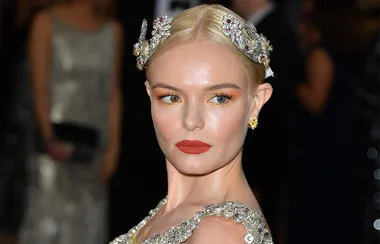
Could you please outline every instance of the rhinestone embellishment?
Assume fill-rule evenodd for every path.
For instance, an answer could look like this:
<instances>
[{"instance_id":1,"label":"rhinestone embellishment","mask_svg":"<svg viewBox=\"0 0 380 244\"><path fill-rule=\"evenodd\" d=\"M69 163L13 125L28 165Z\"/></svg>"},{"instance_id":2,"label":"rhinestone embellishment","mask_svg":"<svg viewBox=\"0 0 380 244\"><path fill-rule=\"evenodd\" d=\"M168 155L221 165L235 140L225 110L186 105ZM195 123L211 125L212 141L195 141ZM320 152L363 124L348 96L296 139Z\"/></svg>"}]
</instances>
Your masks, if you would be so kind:
<instances>
[{"instance_id":1,"label":"rhinestone embellishment","mask_svg":"<svg viewBox=\"0 0 380 244\"><path fill-rule=\"evenodd\" d=\"M221 30L224 35L230 39L230 40L240 52L253 61L264 65L266 69L266 78L274 75L274 74L269 65L270 61L269 57L270 53L273 49L269 42L264 35L258 33L254 25L250 21L246 21L243 25L240 21L229 14L228 14L223 17L222 26ZM247 34L243 34L243 30L245 30Z\"/></svg>"},{"instance_id":2,"label":"rhinestone embellishment","mask_svg":"<svg viewBox=\"0 0 380 244\"><path fill-rule=\"evenodd\" d=\"M247 234L244 239L246 240L244 241L248 244L251 244L252 243L254 239L252 234Z\"/></svg>"},{"instance_id":3,"label":"rhinestone embellishment","mask_svg":"<svg viewBox=\"0 0 380 244\"><path fill-rule=\"evenodd\" d=\"M253 61L264 65L266 69L266 73L265 78L275 75L274 74L269 65L270 61L269 57L270 53L273 49L266 37L261 34L258 34L254 25L248 21L242 23L231 15L229 13L223 17L221 25L221 31L236 47L240 52ZM170 31L173 18L169 18L166 14L164 16L157 18L153 23L152 39L148 40L146 39L147 27L148 27L147 22L144 18L142 25L138 42L133 47L133 53L137 58L137 62L136 66L140 70L144 69L149 59L160 44L171 35Z\"/></svg>"},{"instance_id":4,"label":"rhinestone embellishment","mask_svg":"<svg viewBox=\"0 0 380 244\"><path fill-rule=\"evenodd\" d=\"M133 53L137 58L137 62L136 66L139 70L143 70L145 66L149 59L162 41L169 37L170 35L171 22L173 21L173 18L169 18L166 14L165 16L157 18L153 23L152 39L148 40L146 39L147 29L148 25L146 20L144 19L142 24L139 38L138 42L134 44L133 49Z\"/></svg>"},{"instance_id":5,"label":"rhinestone embellishment","mask_svg":"<svg viewBox=\"0 0 380 244\"><path fill-rule=\"evenodd\" d=\"M207 216L219 216L243 224L247 231L247 233L244 238L245 244L273 244L272 238L271 236L265 227L265 221L260 211L251 209L245 204L230 201L217 204L211 204L206 206L203 210L196 212L193 218L182 222L177 226L173 227L169 230L161 234L157 234L150 238L142 242L142 244L177 244L182 243L189 239L199 223ZM114 239L110 244L136 244L136 237L141 229L163 208L167 201L165 197L158 205L155 209L150 211L149 215L135 227L131 229L128 233Z\"/></svg>"}]
</instances>

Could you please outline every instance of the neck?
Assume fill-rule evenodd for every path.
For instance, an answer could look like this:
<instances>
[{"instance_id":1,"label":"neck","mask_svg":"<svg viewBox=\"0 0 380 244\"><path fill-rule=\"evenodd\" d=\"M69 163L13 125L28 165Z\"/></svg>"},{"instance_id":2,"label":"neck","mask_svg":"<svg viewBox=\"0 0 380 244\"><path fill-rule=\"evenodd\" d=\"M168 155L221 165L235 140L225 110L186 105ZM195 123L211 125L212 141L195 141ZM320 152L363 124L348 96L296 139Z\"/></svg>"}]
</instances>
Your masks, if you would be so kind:
<instances>
[{"instance_id":1,"label":"neck","mask_svg":"<svg viewBox=\"0 0 380 244\"><path fill-rule=\"evenodd\" d=\"M242 169L241 158L241 151L234 160L225 166L209 174L200 176L191 176L182 174L167 160L166 160L168 175L168 201L166 205L166 211L169 211L175 208L184 202L204 205L211 203L216 203L231 200L237 200L242 199L240 196L248 192L253 195L247 182Z\"/></svg>"},{"instance_id":2,"label":"neck","mask_svg":"<svg viewBox=\"0 0 380 244\"><path fill-rule=\"evenodd\" d=\"M248 13L246 17L245 15L245 18L249 18L250 15L254 14L264 8L268 6L272 3L271 0L258 0L254 1L250 1L250 4L248 10L247 8Z\"/></svg>"}]
</instances>

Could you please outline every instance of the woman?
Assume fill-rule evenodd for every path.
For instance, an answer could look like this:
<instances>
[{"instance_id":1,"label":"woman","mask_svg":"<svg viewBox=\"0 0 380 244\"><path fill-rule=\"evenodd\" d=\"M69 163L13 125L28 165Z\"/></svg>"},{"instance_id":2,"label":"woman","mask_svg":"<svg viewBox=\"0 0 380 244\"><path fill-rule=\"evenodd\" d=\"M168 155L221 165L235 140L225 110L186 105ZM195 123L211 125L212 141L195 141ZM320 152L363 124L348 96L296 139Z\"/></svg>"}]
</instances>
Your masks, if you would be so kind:
<instances>
[{"instance_id":1,"label":"woman","mask_svg":"<svg viewBox=\"0 0 380 244\"><path fill-rule=\"evenodd\" d=\"M137 56L137 67L141 70L146 67L147 80L145 84L151 103L151 111L158 142L165 156L168 176L168 196L138 225L125 235L115 239L113 243L205 243L272 243L272 239L261 214L259 205L247 182L242 169L242 149L248 126L253 129L257 126L257 118L260 110L270 97L273 90L269 84L262 84L266 74L271 75L269 64L269 43L263 36L259 36L252 24L244 20L231 11L219 5L200 5L183 12L173 19L166 16L157 19L153 24L154 29L152 39L145 40L147 25L144 20L139 41L135 46L134 52Z\"/></svg>"},{"instance_id":2,"label":"woman","mask_svg":"<svg viewBox=\"0 0 380 244\"><path fill-rule=\"evenodd\" d=\"M32 96L30 86L29 74L26 59L26 46L30 29L30 23L36 13L47 6L52 0L17 0L15 11L17 18L16 23L10 27L14 28L13 33L8 34L7 42L5 46L2 50L0 60L2 69L1 70L1 104L5 106L4 116L0 116L1 122L5 121L5 126L1 130L6 132L0 136L1 152L0 159L0 232L10 234L17 236L23 216L25 204L26 177L25 172L27 161L32 151L34 127L32 112ZM2 243L1 234L0 241Z\"/></svg>"},{"instance_id":3,"label":"woman","mask_svg":"<svg viewBox=\"0 0 380 244\"><path fill-rule=\"evenodd\" d=\"M35 111L41 138L41 142L30 162L29 177L30 184L27 214L21 234L21 243L71 243L104 243L106 239L105 233L106 189L105 182L115 170L119 148L120 106L120 93L119 86L121 43L121 26L109 17L109 1L74 0L66 1L38 14L34 20L29 41L29 62L35 102Z\"/></svg>"}]
</instances>

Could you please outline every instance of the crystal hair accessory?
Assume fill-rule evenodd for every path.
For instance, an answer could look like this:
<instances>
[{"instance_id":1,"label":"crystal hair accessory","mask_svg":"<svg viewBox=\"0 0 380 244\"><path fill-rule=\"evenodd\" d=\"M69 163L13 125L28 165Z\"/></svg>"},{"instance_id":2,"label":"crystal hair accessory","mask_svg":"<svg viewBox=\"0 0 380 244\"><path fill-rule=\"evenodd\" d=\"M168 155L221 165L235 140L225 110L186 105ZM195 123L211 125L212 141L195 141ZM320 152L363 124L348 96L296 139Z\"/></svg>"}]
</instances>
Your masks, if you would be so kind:
<instances>
[{"instance_id":1,"label":"crystal hair accessory","mask_svg":"<svg viewBox=\"0 0 380 244\"><path fill-rule=\"evenodd\" d=\"M256 29L254 25L250 22L246 21L244 25L238 20L229 14L228 14L223 17L222 29L222 33L227 36L240 52L253 61L264 65L266 69L265 79L266 77L275 76L269 65L270 61L269 54L273 49L266 37L261 34L258 34ZM248 35L247 38L243 33L243 29L245 29Z\"/></svg>"},{"instance_id":2,"label":"crystal hair accessory","mask_svg":"<svg viewBox=\"0 0 380 244\"><path fill-rule=\"evenodd\" d=\"M223 17L222 24L222 32L236 47L241 52L248 58L255 62L265 65L266 71L265 78L275 75L274 74L269 65L270 60L268 53L272 51L272 47L266 37L261 34L258 34L254 25L250 22L246 20L244 26L239 20L228 14ZM141 28L140 36L138 42L134 46L133 53L137 58L137 62L136 66L139 70L143 70L151 56L157 48L159 44L171 35L170 30L173 19L166 15L156 19L153 23L152 39L148 40L146 39L147 29L147 22L144 18ZM245 36L242 29L245 29L247 33Z\"/></svg>"},{"instance_id":3,"label":"crystal hair accessory","mask_svg":"<svg viewBox=\"0 0 380 244\"><path fill-rule=\"evenodd\" d=\"M136 66L139 70L143 70L146 64L151 56L157 48L160 43L164 40L170 36L171 23L173 20L173 18L170 18L166 15L156 19L153 23L152 39L148 40L146 39L147 29L148 25L146 20L144 18L141 28L139 39L137 43L133 47L133 53L137 58L137 62Z\"/></svg>"}]
</instances>

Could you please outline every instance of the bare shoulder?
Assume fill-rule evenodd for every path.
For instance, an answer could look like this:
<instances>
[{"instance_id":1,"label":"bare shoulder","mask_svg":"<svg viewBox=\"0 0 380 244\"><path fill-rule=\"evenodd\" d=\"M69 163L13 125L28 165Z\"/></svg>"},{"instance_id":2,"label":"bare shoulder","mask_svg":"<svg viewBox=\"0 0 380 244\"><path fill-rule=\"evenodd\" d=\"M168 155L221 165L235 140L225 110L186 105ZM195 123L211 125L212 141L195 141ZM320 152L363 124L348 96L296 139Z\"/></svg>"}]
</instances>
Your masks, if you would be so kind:
<instances>
[{"instance_id":1,"label":"bare shoulder","mask_svg":"<svg viewBox=\"0 0 380 244\"><path fill-rule=\"evenodd\" d=\"M122 39L123 35L123 28L119 21L118 21L114 19L112 19L111 22L113 30L114 33L116 38L118 39Z\"/></svg>"},{"instance_id":2,"label":"bare shoulder","mask_svg":"<svg viewBox=\"0 0 380 244\"><path fill-rule=\"evenodd\" d=\"M189 241L189 244L207 244L211 243L226 244L246 244L245 238L247 231L245 227L241 224L221 217L211 216L213 217L207 217L199 223L198 227L194 231L192 236Z\"/></svg>"},{"instance_id":3,"label":"bare shoulder","mask_svg":"<svg viewBox=\"0 0 380 244\"><path fill-rule=\"evenodd\" d=\"M51 29L51 21L48 10L44 10L38 13L37 13L33 19L32 26L32 30L33 32L37 32L41 34L44 33L49 33Z\"/></svg>"}]
</instances>

